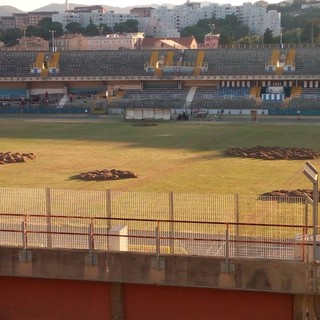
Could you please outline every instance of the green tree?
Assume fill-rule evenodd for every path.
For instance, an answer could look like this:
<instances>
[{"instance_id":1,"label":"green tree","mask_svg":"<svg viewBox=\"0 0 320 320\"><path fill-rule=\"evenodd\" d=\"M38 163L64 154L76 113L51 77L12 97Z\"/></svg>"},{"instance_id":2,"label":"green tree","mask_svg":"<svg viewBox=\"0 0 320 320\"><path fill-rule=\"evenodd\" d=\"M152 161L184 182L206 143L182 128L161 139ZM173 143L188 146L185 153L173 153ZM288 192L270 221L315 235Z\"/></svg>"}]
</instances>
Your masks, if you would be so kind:
<instances>
[{"instance_id":1,"label":"green tree","mask_svg":"<svg viewBox=\"0 0 320 320\"><path fill-rule=\"evenodd\" d=\"M39 28L50 29L52 22L52 18L46 17L39 21L37 25Z\"/></svg>"},{"instance_id":2,"label":"green tree","mask_svg":"<svg viewBox=\"0 0 320 320\"><path fill-rule=\"evenodd\" d=\"M198 42L203 42L204 40L205 35L208 33L207 31L197 26L191 26L184 28L180 33L180 35L183 37L194 36L194 37L197 41Z\"/></svg>"},{"instance_id":3,"label":"green tree","mask_svg":"<svg viewBox=\"0 0 320 320\"><path fill-rule=\"evenodd\" d=\"M69 33L74 34L80 34L84 33L85 29L86 28L82 27L80 23L75 22L71 22L67 24L65 28Z\"/></svg>"},{"instance_id":4,"label":"green tree","mask_svg":"<svg viewBox=\"0 0 320 320\"><path fill-rule=\"evenodd\" d=\"M235 15L227 15L225 19L216 19L214 16L210 19L203 19L198 22L195 26L191 26L187 27L181 31L181 36L189 36L193 35L198 42L203 42L205 35L211 32L216 34L220 34L220 44L230 44L236 42L237 40L249 35L249 30L246 26L241 23Z\"/></svg>"},{"instance_id":5,"label":"green tree","mask_svg":"<svg viewBox=\"0 0 320 320\"><path fill-rule=\"evenodd\" d=\"M2 41L4 42L5 46L12 46L16 45L19 41L17 40L23 36L23 32L19 29L15 28L14 29L10 29L5 32L2 37Z\"/></svg>"},{"instance_id":6,"label":"green tree","mask_svg":"<svg viewBox=\"0 0 320 320\"><path fill-rule=\"evenodd\" d=\"M38 36L38 30L36 26L28 26L26 29L26 36L29 37L34 36Z\"/></svg>"},{"instance_id":7,"label":"green tree","mask_svg":"<svg viewBox=\"0 0 320 320\"><path fill-rule=\"evenodd\" d=\"M102 35L110 34L112 33L112 29L108 26L105 24L100 24L99 29L100 27L102 31Z\"/></svg>"},{"instance_id":8,"label":"green tree","mask_svg":"<svg viewBox=\"0 0 320 320\"><path fill-rule=\"evenodd\" d=\"M263 43L268 44L270 44L274 42L273 35L273 31L268 28L267 28L264 33L263 38Z\"/></svg>"},{"instance_id":9,"label":"green tree","mask_svg":"<svg viewBox=\"0 0 320 320\"><path fill-rule=\"evenodd\" d=\"M63 31L62 24L57 22L52 22L52 18L44 18L36 25L38 26L32 27L30 25L30 35L41 37L47 40L50 40L52 36L52 31L53 31L56 37L57 37L63 34ZM29 26L26 30L28 31Z\"/></svg>"},{"instance_id":10,"label":"green tree","mask_svg":"<svg viewBox=\"0 0 320 320\"><path fill-rule=\"evenodd\" d=\"M84 35L92 37L92 36L96 36L100 35L100 33L98 29L98 26L94 24L92 22L85 28Z\"/></svg>"},{"instance_id":11,"label":"green tree","mask_svg":"<svg viewBox=\"0 0 320 320\"><path fill-rule=\"evenodd\" d=\"M138 27L139 23L137 20L133 19L128 19L127 21L122 23L116 24L115 24L114 28L114 32L121 33L133 33L138 32Z\"/></svg>"}]
</instances>

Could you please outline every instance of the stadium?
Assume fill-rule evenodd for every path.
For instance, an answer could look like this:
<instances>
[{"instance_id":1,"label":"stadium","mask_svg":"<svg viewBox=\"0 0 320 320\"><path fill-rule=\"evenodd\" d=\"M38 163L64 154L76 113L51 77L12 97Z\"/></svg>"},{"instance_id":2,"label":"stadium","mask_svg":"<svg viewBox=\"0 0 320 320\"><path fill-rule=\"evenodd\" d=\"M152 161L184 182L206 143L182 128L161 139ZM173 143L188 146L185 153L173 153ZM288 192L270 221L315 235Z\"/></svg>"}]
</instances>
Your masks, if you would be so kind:
<instances>
[{"instance_id":1,"label":"stadium","mask_svg":"<svg viewBox=\"0 0 320 320\"><path fill-rule=\"evenodd\" d=\"M0 96L2 102L0 112L49 113L81 113L90 112L106 114L124 114L127 119L173 119L184 111L189 115L203 117L210 116L222 110L226 114L249 114L254 108L258 114L279 115L296 115L298 111L303 115L319 115L319 91L320 69L318 47L305 47L276 49L272 48L246 48L187 50L145 50L89 51L35 52L0 52L0 79L1 83Z\"/></svg>"},{"instance_id":2,"label":"stadium","mask_svg":"<svg viewBox=\"0 0 320 320\"><path fill-rule=\"evenodd\" d=\"M229 156L223 151L230 147L251 147L255 145L301 146L319 150L318 139L307 139L318 134L318 122L303 121L319 114L319 57L317 48L264 48L201 50L17 52L0 52L0 93L1 98L0 141L3 149L30 153L6 153L1 164L0 201L0 283L4 294L0 302L0 317L4 319L95 319L99 320L174 319L218 319L227 320L262 319L296 320L317 318L319 314L320 271L317 233L318 219L317 191L311 197L303 193L298 197L262 196L262 191L277 186L292 186L318 189L318 152L313 154L312 165L303 158L270 161ZM137 175L136 179L104 181L78 181L79 173L106 165L133 170ZM215 119L220 114L255 120L255 116L294 116L294 123L267 125L249 122L184 121L149 121L154 120L175 120L181 115L187 115L189 119ZM297 122L298 111L304 118Z\"/></svg>"}]
</instances>

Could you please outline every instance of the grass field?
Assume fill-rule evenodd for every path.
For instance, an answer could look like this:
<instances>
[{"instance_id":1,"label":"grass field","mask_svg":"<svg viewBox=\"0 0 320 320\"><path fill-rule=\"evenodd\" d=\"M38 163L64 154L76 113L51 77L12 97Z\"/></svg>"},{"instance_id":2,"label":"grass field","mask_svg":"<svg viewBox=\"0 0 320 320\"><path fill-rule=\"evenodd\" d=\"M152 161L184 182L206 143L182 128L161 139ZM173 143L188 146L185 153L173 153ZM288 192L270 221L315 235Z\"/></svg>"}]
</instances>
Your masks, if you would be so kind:
<instances>
[{"instance_id":1,"label":"grass field","mask_svg":"<svg viewBox=\"0 0 320 320\"><path fill-rule=\"evenodd\" d=\"M277 146L288 147L307 147L320 152L319 128L318 124L302 123L261 123L251 124L246 121L240 122L158 122L152 126L143 126L139 123L113 119L87 120L82 119L24 118L9 118L0 118L0 152L32 152L36 154L36 160L25 163L0 165L0 187L5 187L77 189L100 190L108 189L127 191L192 193L239 194L247 195L264 193L276 189L286 189L311 188L311 184L302 173L305 161L268 161L225 157L224 150L231 147ZM138 175L137 179L114 181L89 182L76 180L71 177L80 173L103 168L129 170ZM315 167L320 167L320 159L310 160Z\"/></svg>"}]
</instances>

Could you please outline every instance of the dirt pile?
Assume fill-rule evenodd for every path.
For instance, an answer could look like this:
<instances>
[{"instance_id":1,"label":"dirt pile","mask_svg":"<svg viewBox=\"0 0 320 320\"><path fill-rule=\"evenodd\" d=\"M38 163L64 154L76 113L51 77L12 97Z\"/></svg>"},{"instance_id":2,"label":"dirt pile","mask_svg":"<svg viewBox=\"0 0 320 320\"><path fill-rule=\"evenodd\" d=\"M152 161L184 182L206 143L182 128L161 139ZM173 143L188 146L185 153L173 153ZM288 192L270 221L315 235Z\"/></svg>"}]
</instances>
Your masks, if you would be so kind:
<instances>
[{"instance_id":1,"label":"dirt pile","mask_svg":"<svg viewBox=\"0 0 320 320\"><path fill-rule=\"evenodd\" d=\"M113 169L111 170L105 169L101 170L96 170L80 174L74 177L77 179L86 180L95 180L99 181L106 180L115 180L133 178L137 178L137 176L133 173L129 171L119 170Z\"/></svg>"},{"instance_id":2,"label":"dirt pile","mask_svg":"<svg viewBox=\"0 0 320 320\"><path fill-rule=\"evenodd\" d=\"M305 195L309 196L312 200L313 198L313 190L307 189L297 189L295 190L275 190L261 194L259 197L260 200L270 200L269 197L278 197L278 201L283 202L291 202L295 201L294 198L298 198L305 197ZM319 203L320 201L320 192L319 194Z\"/></svg>"},{"instance_id":3,"label":"dirt pile","mask_svg":"<svg viewBox=\"0 0 320 320\"><path fill-rule=\"evenodd\" d=\"M27 153L13 152L15 153L9 152L0 152L0 164L15 163L25 162L29 160L32 160L36 158L36 155L33 153Z\"/></svg>"},{"instance_id":4,"label":"dirt pile","mask_svg":"<svg viewBox=\"0 0 320 320\"><path fill-rule=\"evenodd\" d=\"M307 148L295 148L279 147L277 146L273 147L258 146L251 148L230 148L225 150L225 154L228 156L250 158L268 160L300 160L315 159L320 157L320 153L316 152L311 149Z\"/></svg>"},{"instance_id":5,"label":"dirt pile","mask_svg":"<svg viewBox=\"0 0 320 320\"><path fill-rule=\"evenodd\" d=\"M297 189L295 190L275 190L261 194L260 196L265 197L269 197L267 196L274 197L304 197L306 193L312 200L313 196L313 191L309 189Z\"/></svg>"}]
</instances>

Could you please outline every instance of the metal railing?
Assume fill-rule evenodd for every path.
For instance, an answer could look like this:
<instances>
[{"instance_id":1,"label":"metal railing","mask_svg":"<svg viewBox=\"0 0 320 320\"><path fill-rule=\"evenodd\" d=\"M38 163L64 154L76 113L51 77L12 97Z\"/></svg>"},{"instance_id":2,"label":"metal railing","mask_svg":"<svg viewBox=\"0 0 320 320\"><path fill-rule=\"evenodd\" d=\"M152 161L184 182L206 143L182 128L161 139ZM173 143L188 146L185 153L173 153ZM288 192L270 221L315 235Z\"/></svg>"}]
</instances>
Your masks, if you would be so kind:
<instances>
[{"instance_id":1,"label":"metal railing","mask_svg":"<svg viewBox=\"0 0 320 320\"><path fill-rule=\"evenodd\" d=\"M313 206L303 197L281 197L205 194L145 193L105 190L64 190L56 189L0 188L0 246L16 246L24 248L63 248L93 250L121 250L123 244L127 251L160 253L216 256L298 260L310 260L309 246L313 232L311 226L313 219Z\"/></svg>"},{"instance_id":2,"label":"metal railing","mask_svg":"<svg viewBox=\"0 0 320 320\"><path fill-rule=\"evenodd\" d=\"M207 256L228 258L274 259L304 261L309 261L312 250L311 225L225 222L221 221L212 222L206 221L169 220L87 217L55 215L0 214L0 246L18 247L27 250L38 248L47 249L78 249L87 250L91 253L98 251L146 252L158 255L165 254Z\"/></svg>"}]
</instances>

